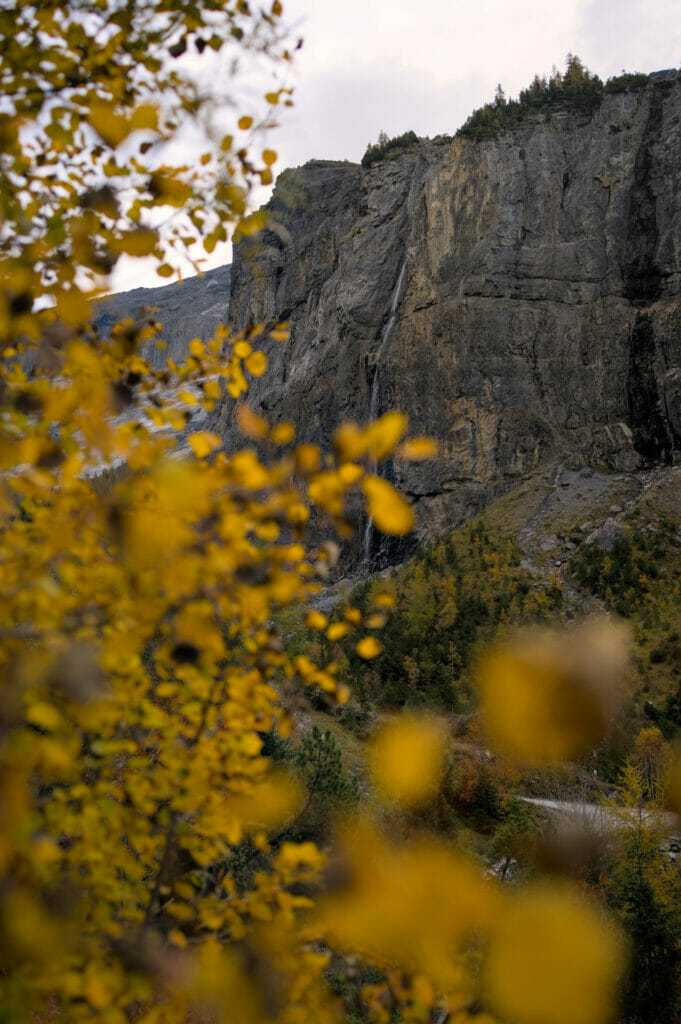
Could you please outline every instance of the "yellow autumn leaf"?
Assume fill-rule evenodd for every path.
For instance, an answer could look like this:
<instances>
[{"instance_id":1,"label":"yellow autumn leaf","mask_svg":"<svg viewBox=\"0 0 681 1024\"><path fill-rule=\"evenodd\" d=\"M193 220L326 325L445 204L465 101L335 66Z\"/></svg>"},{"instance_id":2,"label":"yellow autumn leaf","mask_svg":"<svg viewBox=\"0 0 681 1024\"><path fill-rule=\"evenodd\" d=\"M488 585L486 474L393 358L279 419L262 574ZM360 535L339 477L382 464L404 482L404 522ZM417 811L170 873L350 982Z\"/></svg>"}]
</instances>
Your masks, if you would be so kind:
<instances>
[{"instance_id":1,"label":"yellow autumn leaf","mask_svg":"<svg viewBox=\"0 0 681 1024\"><path fill-rule=\"evenodd\" d=\"M114 111L109 104L95 103L90 106L88 121L94 129L106 143L115 148L129 134L131 129L125 116Z\"/></svg>"},{"instance_id":2,"label":"yellow autumn leaf","mask_svg":"<svg viewBox=\"0 0 681 1024\"><path fill-rule=\"evenodd\" d=\"M262 828L271 828L290 819L301 806L302 794L299 782L291 776L281 771L277 772L271 771L267 777L253 783L242 793L236 793L226 798L219 812L235 820L242 834L249 834Z\"/></svg>"},{"instance_id":3,"label":"yellow autumn leaf","mask_svg":"<svg viewBox=\"0 0 681 1024\"><path fill-rule=\"evenodd\" d=\"M268 363L267 357L262 351L255 351L245 358L245 364L246 368L254 377L260 377L265 373Z\"/></svg>"},{"instance_id":4,"label":"yellow autumn leaf","mask_svg":"<svg viewBox=\"0 0 681 1024\"><path fill-rule=\"evenodd\" d=\"M356 651L363 659L368 660L377 657L381 652L381 645L375 637L371 636L366 636L359 641L356 646Z\"/></svg>"},{"instance_id":5,"label":"yellow autumn leaf","mask_svg":"<svg viewBox=\"0 0 681 1024\"><path fill-rule=\"evenodd\" d=\"M619 702L622 678L627 661L626 629L608 620L594 620L580 627L561 632L547 629L526 631L509 644L492 649L482 660L478 672L484 724L493 742L504 753L522 760L551 761L572 757L595 746L602 738Z\"/></svg>"},{"instance_id":6,"label":"yellow autumn leaf","mask_svg":"<svg viewBox=\"0 0 681 1024\"><path fill-rule=\"evenodd\" d=\"M617 986L623 966L623 948L619 935L606 921L601 910L583 901L565 885L554 885L523 892L510 899L506 910L494 919L483 976L483 987L488 1003L503 1018L522 1024L604 1024L613 1017L616 1006Z\"/></svg>"},{"instance_id":7,"label":"yellow autumn leaf","mask_svg":"<svg viewBox=\"0 0 681 1024\"><path fill-rule=\"evenodd\" d=\"M118 238L114 238L111 242L111 248L116 252L123 253L135 257L140 257L152 254L156 247L158 242L158 235L155 230L148 228L139 228L128 232Z\"/></svg>"},{"instance_id":8,"label":"yellow autumn leaf","mask_svg":"<svg viewBox=\"0 0 681 1024\"><path fill-rule=\"evenodd\" d=\"M212 379L203 382L203 390L204 396L210 400L217 400L221 398L222 394L221 386L219 380Z\"/></svg>"},{"instance_id":9,"label":"yellow autumn leaf","mask_svg":"<svg viewBox=\"0 0 681 1024\"><path fill-rule=\"evenodd\" d=\"M407 430L408 424L407 418L402 412L392 411L387 413L370 425L366 432L368 449L376 460L380 460L393 452L396 446Z\"/></svg>"},{"instance_id":10,"label":"yellow autumn leaf","mask_svg":"<svg viewBox=\"0 0 681 1024\"><path fill-rule=\"evenodd\" d=\"M260 440L266 436L268 429L268 425L266 420L254 412L247 404L242 402L236 407L236 419L239 432L244 436L254 440Z\"/></svg>"},{"instance_id":11,"label":"yellow autumn leaf","mask_svg":"<svg viewBox=\"0 0 681 1024\"><path fill-rule=\"evenodd\" d=\"M354 463L345 463L338 467L338 474L343 483L349 487L358 481L364 474L362 467Z\"/></svg>"},{"instance_id":12,"label":"yellow autumn leaf","mask_svg":"<svg viewBox=\"0 0 681 1024\"><path fill-rule=\"evenodd\" d=\"M436 441L428 437L419 437L406 440L396 449L396 455L403 459L411 461L418 461L427 460L435 457L438 453L438 445Z\"/></svg>"},{"instance_id":13,"label":"yellow autumn leaf","mask_svg":"<svg viewBox=\"0 0 681 1024\"><path fill-rule=\"evenodd\" d=\"M84 295L77 289L73 288L68 291L62 290L57 294L56 308L59 315L64 322L68 324L75 325L86 323L90 317L90 306L88 301Z\"/></svg>"},{"instance_id":14,"label":"yellow autumn leaf","mask_svg":"<svg viewBox=\"0 0 681 1024\"><path fill-rule=\"evenodd\" d=\"M404 714L380 730L374 740L372 756L373 768L372 774L374 785L379 793L387 800L393 800L408 806L414 806L423 803L435 795L443 773L446 744L446 731L442 722L432 717Z\"/></svg>"},{"instance_id":15,"label":"yellow autumn leaf","mask_svg":"<svg viewBox=\"0 0 681 1024\"><path fill-rule=\"evenodd\" d=\"M182 931L178 929L171 929L168 934L168 940L170 944L180 949L184 949L187 945L187 941L186 937Z\"/></svg>"},{"instance_id":16,"label":"yellow autumn leaf","mask_svg":"<svg viewBox=\"0 0 681 1024\"><path fill-rule=\"evenodd\" d=\"M218 435L208 431L203 431L189 436L189 442L196 457L200 459L204 458L222 446L222 442Z\"/></svg>"},{"instance_id":17,"label":"yellow autumn leaf","mask_svg":"<svg viewBox=\"0 0 681 1024\"><path fill-rule=\"evenodd\" d=\"M409 532L414 524L414 517L412 509L402 495L387 481L380 477L371 475L364 478L360 485L368 500L368 512L375 526L383 533L394 536L399 536Z\"/></svg>"},{"instance_id":18,"label":"yellow autumn leaf","mask_svg":"<svg viewBox=\"0 0 681 1024\"><path fill-rule=\"evenodd\" d=\"M289 422L283 422L273 427L271 433L271 438L274 443L280 445L288 444L294 440L296 432L293 424Z\"/></svg>"},{"instance_id":19,"label":"yellow autumn leaf","mask_svg":"<svg viewBox=\"0 0 681 1024\"><path fill-rule=\"evenodd\" d=\"M158 129L158 108L152 104L141 104L133 111L129 121L129 127L131 131L143 130L154 131Z\"/></svg>"},{"instance_id":20,"label":"yellow autumn leaf","mask_svg":"<svg viewBox=\"0 0 681 1024\"><path fill-rule=\"evenodd\" d=\"M296 462L298 470L302 472L313 472L319 468L321 461L321 453L318 447L314 445L306 444L297 446L295 453Z\"/></svg>"},{"instance_id":21,"label":"yellow autumn leaf","mask_svg":"<svg viewBox=\"0 0 681 1024\"><path fill-rule=\"evenodd\" d=\"M316 610L312 610L307 613L305 620L307 627L314 630L323 630L326 626L328 621L325 615Z\"/></svg>"},{"instance_id":22,"label":"yellow autumn leaf","mask_svg":"<svg viewBox=\"0 0 681 1024\"><path fill-rule=\"evenodd\" d=\"M36 726L47 731L56 731L62 724L62 720L61 716L53 704L43 701L31 705L27 708L26 715L27 721Z\"/></svg>"},{"instance_id":23,"label":"yellow autumn leaf","mask_svg":"<svg viewBox=\"0 0 681 1024\"><path fill-rule=\"evenodd\" d=\"M380 835L372 825L360 820L353 823L344 836L343 862L349 881L340 890L321 900L315 923L315 935L322 928L330 946L392 967L399 965L412 976L415 971L424 972L438 990L456 993L462 1003L467 1002L476 982L469 974L471 937L484 935L498 902L496 886L475 865L442 844L414 837L408 845Z\"/></svg>"},{"instance_id":24,"label":"yellow autumn leaf","mask_svg":"<svg viewBox=\"0 0 681 1024\"><path fill-rule=\"evenodd\" d=\"M362 431L355 422L344 422L338 428L334 436L334 446L339 462L352 462L357 460L367 453L370 445L370 438L366 431Z\"/></svg>"},{"instance_id":25,"label":"yellow autumn leaf","mask_svg":"<svg viewBox=\"0 0 681 1024\"><path fill-rule=\"evenodd\" d=\"M348 633L350 628L348 624L343 622L339 622L330 624L326 633L327 637L331 642L335 642L340 639Z\"/></svg>"},{"instance_id":26,"label":"yellow autumn leaf","mask_svg":"<svg viewBox=\"0 0 681 1024\"><path fill-rule=\"evenodd\" d=\"M150 181L150 188L159 204L180 207L184 206L192 197L192 186L178 176L181 171L179 168L172 171L168 168L160 168L152 173Z\"/></svg>"},{"instance_id":27,"label":"yellow autumn leaf","mask_svg":"<svg viewBox=\"0 0 681 1024\"><path fill-rule=\"evenodd\" d=\"M290 339L290 330L282 326L269 330L269 337L278 342L284 342Z\"/></svg>"},{"instance_id":28,"label":"yellow autumn leaf","mask_svg":"<svg viewBox=\"0 0 681 1024\"><path fill-rule=\"evenodd\" d=\"M252 352L252 348L250 344L244 340L239 340L234 345L233 349L234 355L240 359L244 359Z\"/></svg>"},{"instance_id":29,"label":"yellow autumn leaf","mask_svg":"<svg viewBox=\"0 0 681 1024\"><path fill-rule=\"evenodd\" d=\"M253 451L241 451L231 456L230 463L231 472L236 483L254 490L267 486L271 480L268 470L260 462Z\"/></svg>"}]
</instances>

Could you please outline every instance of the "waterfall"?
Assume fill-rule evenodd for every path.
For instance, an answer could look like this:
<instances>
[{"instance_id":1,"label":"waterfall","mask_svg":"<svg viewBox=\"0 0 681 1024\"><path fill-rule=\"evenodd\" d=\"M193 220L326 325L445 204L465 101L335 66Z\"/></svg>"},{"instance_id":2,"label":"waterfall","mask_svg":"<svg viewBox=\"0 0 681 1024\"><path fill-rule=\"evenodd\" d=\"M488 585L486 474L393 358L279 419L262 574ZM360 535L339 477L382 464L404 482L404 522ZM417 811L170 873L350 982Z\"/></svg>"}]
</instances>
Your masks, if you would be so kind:
<instances>
[{"instance_id":1,"label":"waterfall","mask_svg":"<svg viewBox=\"0 0 681 1024\"><path fill-rule=\"evenodd\" d=\"M377 364L384 347L392 331L396 320L397 310L402 297L403 286L406 278L408 257L406 253L392 294L389 310L389 318L382 331L379 345L376 354L375 360Z\"/></svg>"},{"instance_id":2,"label":"waterfall","mask_svg":"<svg viewBox=\"0 0 681 1024\"><path fill-rule=\"evenodd\" d=\"M407 272L408 251L403 260L391 298L388 318L381 332L379 343L373 361L373 374L369 412L369 425L378 419L380 402L379 359L392 331L396 321L398 307L400 303ZM368 564L370 557L371 543L373 531L373 517L368 517L364 532L362 548L363 558L363 563ZM371 472L375 474L378 470L375 458L370 467Z\"/></svg>"}]
</instances>

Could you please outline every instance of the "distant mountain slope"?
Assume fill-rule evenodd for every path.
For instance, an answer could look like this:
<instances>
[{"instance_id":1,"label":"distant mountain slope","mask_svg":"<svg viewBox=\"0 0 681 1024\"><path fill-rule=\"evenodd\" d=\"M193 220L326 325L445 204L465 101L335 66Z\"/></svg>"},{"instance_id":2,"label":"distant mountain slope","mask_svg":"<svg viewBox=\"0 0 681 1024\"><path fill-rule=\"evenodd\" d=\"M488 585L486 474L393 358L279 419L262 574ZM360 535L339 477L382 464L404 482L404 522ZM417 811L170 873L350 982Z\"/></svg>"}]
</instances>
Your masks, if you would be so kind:
<instances>
[{"instance_id":1,"label":"distant mountain slope","mask_svg":"<svg viewBox=\"0 0 681 1024\"><path fill-rule=\"evenodd\" d=\"M163 325L161 336L168 346L164 351L150 344L146 353L156 367L162 365L168 357L179 360L184 358L190 340L197 337L204 341L211 337L218 325L228 320L231 265L226 265L196 276L162 286L136 289L116 294L102 301L99 305L96 321L100 329L105 331L123 317L137 318L144 307L158 306L157 318Z\"/></svg>"}]
</instances>

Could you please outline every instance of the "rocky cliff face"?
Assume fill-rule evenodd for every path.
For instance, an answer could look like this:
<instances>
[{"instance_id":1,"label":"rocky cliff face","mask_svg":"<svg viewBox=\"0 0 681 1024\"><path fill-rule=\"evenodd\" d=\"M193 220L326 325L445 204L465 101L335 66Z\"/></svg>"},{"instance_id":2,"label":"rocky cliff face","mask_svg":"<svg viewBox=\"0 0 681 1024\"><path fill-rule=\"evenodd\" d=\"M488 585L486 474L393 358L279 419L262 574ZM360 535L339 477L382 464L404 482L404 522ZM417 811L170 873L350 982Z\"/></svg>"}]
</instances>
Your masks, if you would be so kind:
<instances>
[{"instance_id":1,"label":"rocky cliff face","mask_svg":"<svg viewBox=\"0 0 681 1024\"><path fill-rule=\"evenodd\" d=\"M436 533L473 513L543 463L555 458L623 470L681 459L681 84L675 71L653 75L644 90L607 95L594 115L563 112L505 133L493 141L424 142L415 150L366 170L349 163L314 162L281 176L269 208L291 238L286 244L274 233L236 247L232 276L230 319L235 326L276 317L291 321L291 342L271 345L269 373L251 389L249 402L273 420L293 419L303 440L326 440L344 417L363 421L394 407L408 412L412 432L431 434L441 442L441 455L429 464L395 464L386 470L417 505L421 534ZM233 434L232 412L225 404L219 422L230 440Z\"/></svg>"}]
</instances>

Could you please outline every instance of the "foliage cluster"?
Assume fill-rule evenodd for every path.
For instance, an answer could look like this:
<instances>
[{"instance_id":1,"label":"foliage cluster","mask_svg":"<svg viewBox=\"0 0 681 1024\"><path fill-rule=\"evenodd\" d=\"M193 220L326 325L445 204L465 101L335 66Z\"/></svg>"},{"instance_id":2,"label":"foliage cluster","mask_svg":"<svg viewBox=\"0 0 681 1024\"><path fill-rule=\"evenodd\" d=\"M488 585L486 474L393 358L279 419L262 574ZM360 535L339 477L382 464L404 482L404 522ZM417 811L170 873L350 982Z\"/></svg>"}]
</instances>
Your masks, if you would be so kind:
<instances>
[{"instance_id":1,"label":"foliage cluster","mask_svg":"<svg viewBox=\"0 0 681 1024\"><path fill-rule=\"evenodd\" d=\"M666 847L668 831L659 799L652 801L642 765L632 760L624 767L618 789L619 801L610 808L620 823L602 870L600 881L610 906L622 922L630 942L630 962L620 998L620 1011L625 1019L647 1024L677 1020L681 974L681 872L677 863L669 858Z\"/></svg>"},{"instance_id":2,"label":"foliage cluster","mask_svg":"<svg viewBox=\"0 0 681 1024\"><path fill-rule=\"evenodd\" d=\"M636 91L645 88L649 83L650 79L648 75L636 72L623 72L622 74L608 78L604 87L604 93L609 94L631 91Z\"/></svg>"},{"instance_id":3,"label":"foliage cluster","mask_svg":"<svg viewBox=\"0 0 681 1024\"><path fill-rule=\"evenodd\" d=\"M668 694L660 707L649 701L645 703L644 708L646 714L661 730L667 738L676 737L681 731L681 681L674 691Z\"/></svg>"},{"instance_id":4,"label":"foliage cluster","mask_svg":"<svg viewBox=\"0 0 681 1024\"><path fill-rule=\"evenodd\" d=\"M609 552L596 545L582 544L569 563L573 580L580 588L604 601L608 608L633 624L637 636L638 654L633 666L633 677L642 701L642 712L670 738L681 730L681 646L678 641L681 622L681 585L679 578L678 521L668 517L658 517L645 524L633 520ZM650 692L657 696L657 702L649 700ZM638 710L633 709L634 718L641 719Z\"/></svg>"},{"instance_id":5,"label":"foliage cluster","mask_svg":"<svg viewBox=\"0 0 681 1024\"><path fill-rule=\"evenodd\" d=\"M639 89L647 84L649 76L637 74L624 74L609 79L605 85L598 76L590 73L577 56L569 54L566 61L566 71L561 74L555 67L549 79L536 75L530 85L520 92L518 99L507 99L499 85L494 100L473 112L457 132L457 136L483 141L495 138L499 133L525 123L534 116L540 114L550 116L552 112L559 110L592 111L600 105L604 94Z\"/></svg>"},{"instance_id":6,"label":"foliage cluster","mask_svg":"<svg viewBox=\"0 0 681 1024\"><path fill-rule=\"evenodd\" d=\"M361 162L362 167L367 168L384 159L392 159L414 148L419 143L419 139L414 131L410 130L399 136L389 138L382 132L377 143L368 145Z\"/></svg>"},{"instance_id":7,"label":"foliage cluster","mask_svg":"<svg viewBox=\"0 0 681 1024\"><path fill-rule=\"evenodd\" d=\"M319 613L309 622L327 644L345 639L344 659L287 651L273 622L289 607L311 602L327 572L334 548L311 546L305 529L312 514L326 519L342 538L352 531L347 508L361 505L377 529L396 537L412 530L412 508L374 468L386 457L423 458L424 440L404 441L406 418L393 412L364 428L341 424L326 457L318 447L297 443L291 423L268 424L242 401L250 379L266 372L268 350L288 336L284 324L257 324L236 335L222 326L209 341L192 340L186 360L154 370L140 349L156 335L153 324L124 321L101 333L90 324L89 295L121 255L157 257L161 276L172 276L172 255L201 239L207 252L228 234L257 232L265 215L248 213L248 189L272 178L273 150L252 158L254 116L244 113L231 133L218 128L217 97L198 87L182 57L230 47L288 61L279 0L254 12L244 0L95 0L91 3L21 0L1 10L0 273L0 453L4 475L0 489L0 950L0 1001L5 1019L167 1024L206 1019L232 1024L331 1024L342 1012L325 979L334 954L363 965L360 1014L379 1023L425 1021L436 1007L457 1021L511 1019L532 1024L605 1024L622 962L620 935L604 914L564 881L508 891L463 852L415 828L407 843L360 816L340 830L333 860L314 843L283 838L310 793L347 805L355 799L330 738L315 732L297 748L298 775L265 755L273 733L284 741L306 686L341 705L348 697L341 673L382 654L377 635L393 598L378 592L330 623ZM413 718L387 724L374 743L373 784L384 801L414 813L433 796L445 768L445 734L439 723ZM560 750L571 752L596 734L586 673L573 663L559 674L562 696L576 696ZM490 579L487 601L507 576L508 605L489 620L501 626L517 603L510 554L487 549L478 525L463 558ZM211 430L191 431L191 411L235 400L241 434L263 446L229 453ZM536 738L556 723L545 685L553 670L526 657L523 667ZM196 166L172 162L185 127L197 131L207 146ZM474 595L463 587L462 652L477 639ZM457 621L457 585L443 579L444 631ZM416 635L433 616L420 576L414 589L424 607L410 622ZM607 633L598 668L607 679L620 665ZM499 686L516 670L512 652L492 661ZM263 95L264 124L289 91L279 87ZM121 460L126 469L96 487L96 474ZM453 554L444 550L427 569L434 582Z\"/></svg>"},{"instance_id":8,"label":"foliage cluster","mask_svg":"<svg viewBox=\"0 0 681 1024\"><path fill-rule=\"evenodd\" d=\"M648 605L659 605L663 597L679 596L676 580L666 572L665 566L669 549L678 528L672 520L661 520L657 525L644 530L636 527L615 541L612 551L605 550L596 543L590 545L582 544L571 561L571 567L575 580L581 588L605 601L609 607L623 617L630 617L635 614L645 614Z\"/></svg>"},{"instance_id":9,"label":"foliage cluster","mask_svg":"<svg viewBox=\"0 0 681 1024\"><path fill-rule=\"evenodd\" d=\"M140 349L157 336L158 325L127 320L100 332L90 322L89 297L121 256L165 258L201 239L207 252L232 229L242 235L262 227L263 218L246 210L250 186L271 179L272 149L253 162L247 143L257 140L251 113L239 118L233 135L217 131L216 96L199 88L181 59L186 52L251 51L287 62L279 0L253 13L243 0L48 2L2 6L0 205L0 335L4 344L0 369L0 539L2 632L0 654L0 946L4 954L0 1002L9 1020L58 1014L70 1020L183 1021L202 1001L225 1020L324 1019L331 1012L320 977L327 958L300 940L295 919L310 902L295 889L317 875L325 858L312 844L282 843L247 892L233 881L245 839L267 854L267 835L295 816L302 795L294 775L270 771L261 735L290 728L289 704L298 686L317 686L340 703L347 697L336 667L288 658L270 620L278 610L310 597L331 556L302 544L311 506L346 534L345 506L350 494L363 495L369 515L388 533L411 528L409 505L369 468L395 451L407 426L402 416L387 417L364 432L348 425L336 435L336 458L326 459L312 446L297 446L289 423L272 428L240 404L239 421L244 437L267 441L267 462L248 449L229 456L214 433L189 427L192 409L237 400L268 365L263 347L287 338L285 327L262 324L234 336L223 326L207 343L193 339L186 361L154 370ZM206 148L196 166L172 163L173 148L189 126ZM262 123L288 94L283 87L264 94ZM281 980L276 993L253 977L269 973Z\"/></svg>"},{"instance_id":10,"label":"foliage cluster","mask_svg":"<svg viewBox=\"0 0 681 1024\"><path fill-rule=\"evenodd\" d=\"M409 564L394 572L389 580L363 584L351 594L351 604L365 614L366 622L372 622L371 612L378 610L377 627L381 629L382 651L369 662L362 661L340 629L346 613L342 606L331 614L333 640L310 632L301 644L323 657L335 657L341 664L341 679L351 681L358 697L372 703L405 706L431 705L448 710L466 710L471 694L471 665L484 642L492 640L501 628L553 616L561 606L562 594L558 585L540 585L520 564L519 549L502 532L487 526L482 518L432 545L420 547ZM385 594L396 607L386 622L376 605Z\"/></svg>"}]
</instances>

